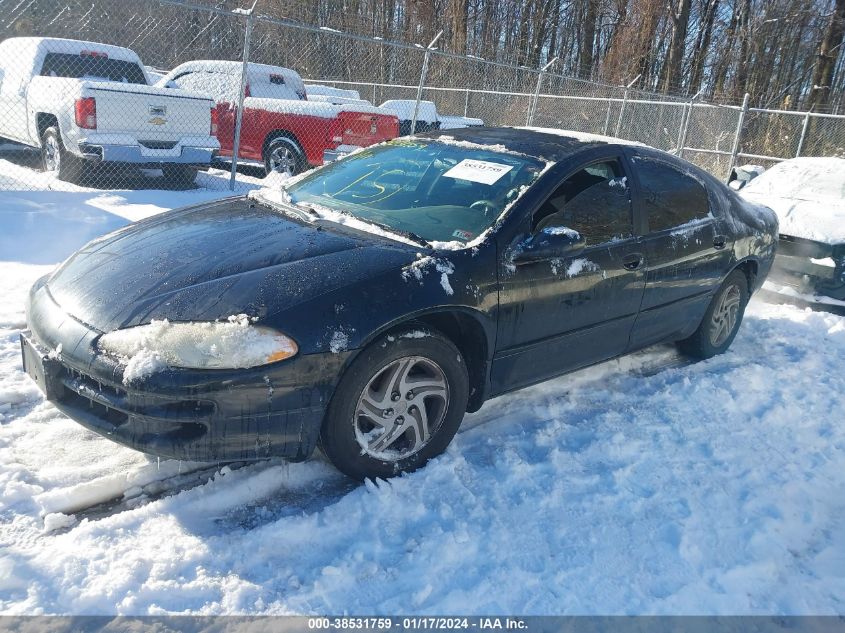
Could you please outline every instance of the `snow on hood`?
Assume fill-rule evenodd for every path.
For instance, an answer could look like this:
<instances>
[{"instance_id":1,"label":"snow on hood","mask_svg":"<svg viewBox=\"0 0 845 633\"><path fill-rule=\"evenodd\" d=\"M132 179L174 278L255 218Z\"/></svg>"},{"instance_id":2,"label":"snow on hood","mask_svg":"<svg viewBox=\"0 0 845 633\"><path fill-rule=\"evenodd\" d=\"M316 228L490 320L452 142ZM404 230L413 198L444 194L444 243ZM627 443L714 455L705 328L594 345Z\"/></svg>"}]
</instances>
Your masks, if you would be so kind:
<instances>
[{"instance_id":1,"label":"snow on hood","mask_svg":"<svg viewBox=\"0 0 845 633\"><path fill-rule=\"evenodd\" d=\"M787 235L832 244L845 243L845 159L835 158L798 158L780 163L753 180L739 192L741 196L751 201L768 206L777 214L780 224L780 233Z\"/></svg>"}]
</instances>

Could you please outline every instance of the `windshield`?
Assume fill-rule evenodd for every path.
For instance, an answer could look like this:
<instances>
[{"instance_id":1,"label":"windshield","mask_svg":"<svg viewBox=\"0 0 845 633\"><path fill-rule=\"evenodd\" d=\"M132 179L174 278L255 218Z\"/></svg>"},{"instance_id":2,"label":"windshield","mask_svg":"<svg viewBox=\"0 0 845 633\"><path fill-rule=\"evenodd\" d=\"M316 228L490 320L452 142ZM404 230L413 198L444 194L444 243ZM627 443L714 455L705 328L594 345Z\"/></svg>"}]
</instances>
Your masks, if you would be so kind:
<instances>
[{"instance_id":1,"label":"windshield","mask_svg":"<svg viewBox=\"0 0 845 633\"><path fill-rule=\"evenodd\" d=\"M778 164L750 182L743 190L748 193L806 200L845 200L845 160L831 158L829 159L801 159L789 161Z\"/></svg>"},{"instance_id":2,"label":"windshield","mask_svg":"<svg viewBox=\"0 0 845 633\"><path fill-rule=\"evenodd\" d=\"M479 146L470 147L416 139L396 141L360 152L317 171L286 189L292 203L337 211L402 232L414 234L429 242L437 241L467 243L492 226L508 204L518 197L523 187L533 182L545 166L544 162L528 156L501 152Z\"/></svg>"}]
</instances>

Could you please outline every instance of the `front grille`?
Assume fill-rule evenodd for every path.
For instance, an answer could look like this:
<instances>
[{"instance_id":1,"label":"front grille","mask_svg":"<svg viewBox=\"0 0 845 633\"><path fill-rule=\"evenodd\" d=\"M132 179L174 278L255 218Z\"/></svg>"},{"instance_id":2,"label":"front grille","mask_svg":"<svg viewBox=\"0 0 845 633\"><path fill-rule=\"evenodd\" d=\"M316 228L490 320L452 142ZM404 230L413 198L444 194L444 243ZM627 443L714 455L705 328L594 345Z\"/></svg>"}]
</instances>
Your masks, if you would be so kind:
<instances>
[{"instance_id":1,"label":"front grille","mask_svg":"<svg viewBox=\"0 0 845 633\"><path fill-rule=\"evenodd\" d=\"M143 146L148 149L157 150L168 150L172 149L177 145L178 141L160 141L146 140L142 140L138 142Z\"/></svg>"},{"instance_id":2,"label":"front grille","mask_svg":"<svg viewBox=\"0 0 845 633\"><path fill-rule=\"evenodd\" d=\"M173 400L152 396L132 394L119 385L104 383L90 376L66 366L64 375L61 381L65 389L65 397L61 400L75 405L89 403L92 409L95 405L117 413L108 415L115 417L119 412L125 419L131 413L163 419L181 419L190 418L199 419L206 418L214 414L216 407L213 401L195 399Z\"/></svg>"},{"instance_id":3,"label":"front grille","mask_svg":"<svg viewBox=\"0 0 845 633\"><path fill-rule=\"evenodd\" d=\"M90 398L87 398L65 387L64 393L60 399L60 402L76 409L88 409L101 420L103 420L116 427L121 425L127 422L129 417L127 413L107 406Z\"/></svg>"}]
</instances>

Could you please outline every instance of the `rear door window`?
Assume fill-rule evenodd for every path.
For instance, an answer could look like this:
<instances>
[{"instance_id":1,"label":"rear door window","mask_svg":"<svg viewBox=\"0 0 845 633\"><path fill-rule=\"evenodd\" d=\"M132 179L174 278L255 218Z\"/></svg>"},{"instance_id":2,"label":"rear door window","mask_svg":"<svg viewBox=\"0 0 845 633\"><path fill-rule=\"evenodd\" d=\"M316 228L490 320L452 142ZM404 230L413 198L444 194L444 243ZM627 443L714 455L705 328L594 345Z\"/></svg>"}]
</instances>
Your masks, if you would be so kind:
<instances>
[{"instance_id":1,"label":"rear door window","mask_svg":"<svg viewBox=\"0 0 845 633\"><path fill-rule=\"evenodd\" d=\"M633 234L631 203L627 181L618 159L594 163L569 176L552 194L534 216L534 230L539 231L549 228L567 228L577 231L585 240L588 246L626 239Z\"/></svg>"},{"instance_id":2,"label":"rear door window","mask_svg":"<svg viewBox=\"0 0 845 633\"><path fill-rule=\"evenodd\" d=\"M138 84L146 85L146 79L143 69L136 63L108 58L105 54L93 52L83 54L50 53L46 55L42 66L41 75L45 76L96 80Z\"/></svg>"},{"instance_id":3,"label":"rear door window","mask_svg":"<svg viewBox=\"0 0 845 633\"><path fill-rule=\"evenodd\" d=\"M697 179L664 162L643 158L637 158L634 163L641 188L643 207L648 218L649 232L655 232L678 227L685 224L710 217L708 196L705 188Z\"/></svg>"}]
</instances>

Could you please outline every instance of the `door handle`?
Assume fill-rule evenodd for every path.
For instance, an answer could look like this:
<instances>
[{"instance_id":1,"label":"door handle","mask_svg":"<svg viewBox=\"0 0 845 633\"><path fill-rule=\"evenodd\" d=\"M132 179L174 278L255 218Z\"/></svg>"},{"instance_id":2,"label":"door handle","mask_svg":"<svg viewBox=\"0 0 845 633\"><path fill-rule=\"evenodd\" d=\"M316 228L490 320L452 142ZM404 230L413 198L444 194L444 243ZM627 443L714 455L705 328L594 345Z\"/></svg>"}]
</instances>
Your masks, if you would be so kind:
<instances>
[{"instance_id":1,"label":"door handle","mask_svg":"<svg viewBox=\"0 0 845 633\"><path fill-rule=\"evenodd\" d=\"M627 255L623 259L623 267L627 270L634 270L638 269L641 265L644 259L642 254L637 253Z\"/></svg>"},{"instance_id":2,"label":"door handle","mask_svg":"<svg viewBox=\"0 0 845 633\"><path fill-rule=\"evenodd\" d=\"M713 238L713 243L714 247L718 250L723 249L727 243L727 238L723 235L718 235Z\"/></svg>"}]
</instances>

